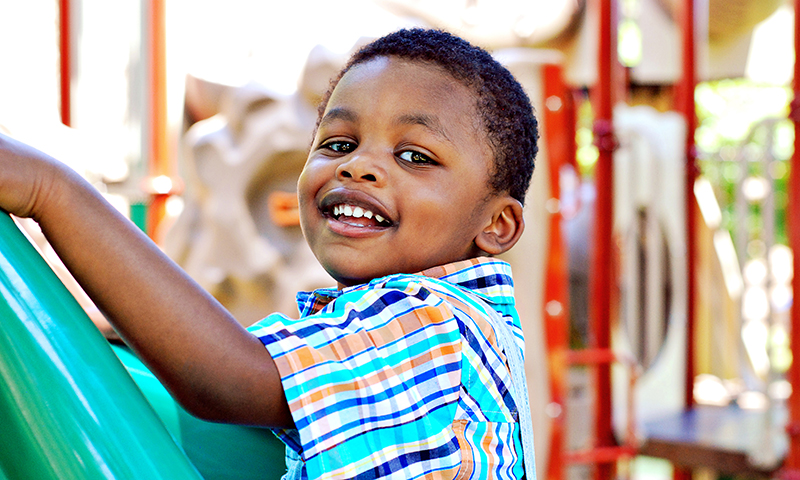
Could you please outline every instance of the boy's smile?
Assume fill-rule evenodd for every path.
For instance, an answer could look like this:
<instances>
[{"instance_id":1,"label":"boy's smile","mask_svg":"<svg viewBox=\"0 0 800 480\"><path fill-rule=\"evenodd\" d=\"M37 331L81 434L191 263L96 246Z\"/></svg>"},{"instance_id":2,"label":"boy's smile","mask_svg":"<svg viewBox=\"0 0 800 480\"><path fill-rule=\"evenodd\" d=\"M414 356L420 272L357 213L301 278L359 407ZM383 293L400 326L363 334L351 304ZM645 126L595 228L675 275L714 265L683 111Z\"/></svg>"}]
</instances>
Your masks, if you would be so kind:
<instances>
[{"instance_id":1,"label":"boy's smile","mask_svg":"<svg viewBox=\"0 0 800 480\"><path fill-rule=\"evenodd\" d=\"M473 257L484 253L473 243L477 235L492 222L489 172L492 167L492 152L477 113L475 94L438 67L392 58L380 57L354 67L343 76L332 94L314 139L308 159L298 184L302 228L312 250L327 271L342 285L354 285L391 273L415 273L434 266Z\"/></svg>"}]
</instances>

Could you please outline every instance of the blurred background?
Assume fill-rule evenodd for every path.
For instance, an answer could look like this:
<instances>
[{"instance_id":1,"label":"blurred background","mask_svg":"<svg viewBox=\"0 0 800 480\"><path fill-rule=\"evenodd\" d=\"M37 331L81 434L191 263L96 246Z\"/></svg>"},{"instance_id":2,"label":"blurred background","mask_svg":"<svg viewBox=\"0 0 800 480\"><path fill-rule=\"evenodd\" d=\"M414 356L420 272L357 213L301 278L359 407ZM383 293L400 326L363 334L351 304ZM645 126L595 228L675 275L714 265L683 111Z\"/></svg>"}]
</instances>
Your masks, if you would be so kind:
<instances>
[{"instance_id":1,"label":"blurred background","mask_svg":"<svg viewBox=\"0 0 800 480\"><path fill-rule=\"evenodd\" d=\"M0 129L65 161L87 178L247 326L275 310L295 316L294 292L333 284L304 244L298 225L295 188L316 119L316 104L351 51L370 39L402 27L423 26L447 29L489 50L514 73L530 94L542 127L541 152L525 213L528 226L521 243L505 256L512 263L527 342L526 364L537 440L538 470L545 478L768 478L798 473L797 408L792 408L792 324L800 321L793 309L793 248L790 177L795 138L792 82L795 65L795 7L785 0L299 0L290 2L151 0L0 0ZM103 320L75 286L72 290L99 324Z\"/></svg>"}]
</instances>

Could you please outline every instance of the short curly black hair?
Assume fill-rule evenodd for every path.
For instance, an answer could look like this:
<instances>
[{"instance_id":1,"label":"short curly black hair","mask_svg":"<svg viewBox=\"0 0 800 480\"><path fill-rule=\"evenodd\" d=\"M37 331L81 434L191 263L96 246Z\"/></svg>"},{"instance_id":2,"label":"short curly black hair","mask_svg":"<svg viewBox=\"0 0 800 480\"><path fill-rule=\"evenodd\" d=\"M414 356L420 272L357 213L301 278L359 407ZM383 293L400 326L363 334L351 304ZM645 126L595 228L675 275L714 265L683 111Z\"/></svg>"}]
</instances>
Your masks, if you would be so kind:
<instances>
[{"instance_id":1,"label":"short curly black hair","mask_svg":"<svg viewBox=\"0 0 800 480\"><path fill-rule=\"evenodd\" d=\"M538 149L538 123L528 96L512 74L485 50L445 31L433 29L412 28L396 31L367 44L355 53L331 84L319 107L319 123L335 86L350 69L378 57L393 57L435 65L443 69L475 93L477 100L477 109L494 155L494 167L490 175L490 187L493 193L506 193L524 204L525 197L534 168L534 162Z\"/></svg>"}]
</instances>

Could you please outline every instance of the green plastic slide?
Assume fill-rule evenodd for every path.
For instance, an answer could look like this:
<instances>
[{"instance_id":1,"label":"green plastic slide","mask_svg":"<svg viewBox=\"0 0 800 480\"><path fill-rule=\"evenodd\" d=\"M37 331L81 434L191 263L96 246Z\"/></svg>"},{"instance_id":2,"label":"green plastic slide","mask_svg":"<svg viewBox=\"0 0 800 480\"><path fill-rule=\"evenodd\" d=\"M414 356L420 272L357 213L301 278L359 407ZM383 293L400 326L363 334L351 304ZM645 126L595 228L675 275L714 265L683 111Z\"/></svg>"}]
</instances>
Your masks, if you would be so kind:
<instances>
[{"instance_id":1,"label":"green plastic slide","mask_svg":"<svg viewBox=\"0 0 800 480\"><path fill-rule=\"evenodd\" d=\"M132 353L122 346L111 346L95 327L71 295L8 215L0 212L0 480L45 479L144 479L151 480L280 478L284 471L282 444L267 430L207 423L190 416L175 403L157 380Z\"/></svg>"}]
</instances>

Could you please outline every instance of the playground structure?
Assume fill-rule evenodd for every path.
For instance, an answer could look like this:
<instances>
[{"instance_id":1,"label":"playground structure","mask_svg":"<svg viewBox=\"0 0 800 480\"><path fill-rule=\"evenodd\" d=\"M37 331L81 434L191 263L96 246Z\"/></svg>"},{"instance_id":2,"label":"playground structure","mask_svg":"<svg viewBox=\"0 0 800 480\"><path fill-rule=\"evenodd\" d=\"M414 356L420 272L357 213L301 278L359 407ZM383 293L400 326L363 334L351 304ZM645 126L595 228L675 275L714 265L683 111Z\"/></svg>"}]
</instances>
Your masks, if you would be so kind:
<instances>
[{"instance_id":1,"label":"playground structure","mask_svg":"<svg viewBox=\"0 0 800 480\"><path fill-rule=\"evenodd\" d=\"M283 446L270 432L260 429L212 424L195 419L180 408L154 376L122 345L111 345L92 325L83 310L8 215L2 213L0 220L0 311L4 323L0 340L0 428L0 479L48 478L205 479L279 478L283 473Z\"/></svg>"},{"instance_id":2,"label":"playground structure","mask_svg":"<svg viewBox=\"0 0 800 480\"><path fill-rule=\"evenodd\" d=\"M698 1L662 1L680 21L681 71L671 115L661 116L642 110L615 109L626 87L625 73L616 62L614 11L619 2L601 0L579 2L562 16L558 32L522 41L523 46L552 46L565 40L565 32L590 19L595 28L581 28L572 49L579 50L588 41L593 50L591 92L594 140L599 156L595 169L594 233L587 252L590 256L589 348L571 351L567 337L570 310L579 306L570 299L568 261L577 253L568 236L568 222L564 216L563 173L575 157L575 123L584 81L574 65L581 62L554 55L534 55L530 49L506 49L508 41L465 30L465 35L494 46L498 56L504 56L531 93L542 121L544 150L528 214L528 225L546 225L537 236L529 236L509 259L518 269L518 292L542 291L542 298L520 298L520 307L542 321L525 327L529 343L529 378L533 378L541 405L534 405L540 457L540 474L552 479L569 477L569 465L589 465L595 478L613 478L619 460L638 454L661 456L676 464L676 478L688 478L694 468L709 468L721 472L797 478L800 465L800 401L795 395L790 399L786 454L766 469L752 463L748 444L720 444L714 431L724 426L747 436L762 429L762 416L738 410L698 408L693 395L697 360L693 354L705 346L696 344L698 297L703 288L697 281L705 222L699 216L695 190L698 169L693 137L696 123L693 92L698 78L697 42ZM166 113L163 2L145 1L149 17L147 102L149 175L145 184L149 195L147 231L159 239L167 201L176 194L183 194L170 149ZM594 400L592 441L576 452L567 449L570 412L568 379L574 365L590 365L589 384ZM647 125L658 125L672 133L671 152L660 151L662 164L625 164L625 156L636 150L619 148L632 142L651 147ZM671 413L635 429L624 420L654 420L635 418L650 395L659 395L655 383L667 381ZM70 15L62 15L62 122L70 125ZM427 24L449 26L436 16L425 17L419 3L409 2L404 6ZM618 322L625 312L645 312L641 324L626 324L624 336ZM789 214L791 247L798 252L799 229L797 212ZM665 179L673 185L660 203L652 196ZM797 203L798 175L791 175L789 206ZM646 185L638 192L624 179L647 176ZM622 257L615 246L620 239L626 254L641 247L643 255ZM788 376L792 385L800 385L800 373L794 365ZM791 345L800 347L800 327L791 329ZM798 306L792 303L791 324L799 326ZM537 341L547 345L546 354L536 358ZM252 103L263 106L273 100L266 94ZM619 271L626 294L619 305ZM526 251L545 251L549 254L533 259ZM62 12L71 12L70 0L61 0ZM649 291L630 294L636 285L646 285ZM636 198L638 203L619 204L621 197ZM4 472L10 478L22 478L20 470ZM797 129L798 113L794 102L791 117ZM537 391L542 384L548 388L546 397ZM710 2L720 13L723 2ZM718 31L723 20L713 16ZM797 172L797 152L791 168ZM680 212L668 212L681 202ZM636 370L640 367L654 367L642 373ZM645 270L641 258L650 259ZM662 286L672 285L669 295ZM794 281L792 294L799 295ZM684 251L674 249L682 242Z\"/></svg>"}]
</instances>

